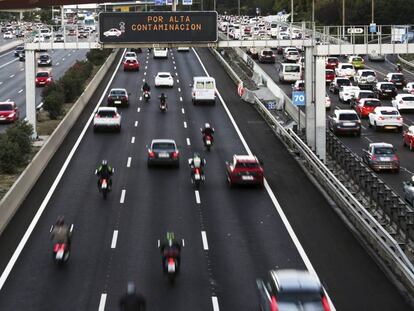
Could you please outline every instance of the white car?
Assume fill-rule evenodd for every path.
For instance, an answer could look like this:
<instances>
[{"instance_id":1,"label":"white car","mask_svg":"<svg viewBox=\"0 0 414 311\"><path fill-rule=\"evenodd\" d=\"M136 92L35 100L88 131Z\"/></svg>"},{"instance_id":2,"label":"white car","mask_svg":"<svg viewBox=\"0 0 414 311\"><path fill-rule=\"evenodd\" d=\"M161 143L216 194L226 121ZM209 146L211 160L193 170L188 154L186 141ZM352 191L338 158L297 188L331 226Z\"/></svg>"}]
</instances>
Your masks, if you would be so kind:
<instances>
[{"instance_id":1,"label":"white car","mask_svg":"<svg viewBox=\"0 0 414 311\"><path fill-rule=\"evenodd\" d=\"M184 51L185 52L189 52L190 50L190 48L188 47L178 47L177 50L179 52Z\"/></svg>"},{"instance_id":2,"label":"white car","mask_svg":"<svg viewBox=\"0 0 414 311\"><path fill-rule=\"evenodd\" d=\"M125 59L130 58L137 59L137 56L135 52L126 52L125 55Z\"/></svg>"},{"instance_id":3,"label":"white car","mask_svg":"<svg viewBox=\"0 0 414 311\"><path fill-rule=\"evenodd\" d=\"M337 68L335 69L335 73L337 77L345 77L352 78L355 76L356 72L356 71L353 65L348 63L339 63Z\"/></svg>"},{"instance_id":4,"label":"white car","mask_svg":"<svg viewBox=\"0 0 414 311\"><path fill-rule=\"evenodd\" d=\"M381 128L386 129L396 129L400 132L402 132L403 126L403 119L397 109L393 107L380 106L375 108L373 112L369 114L369 127L374 127L376 131Z\"/></svg>"},{"instance_id":5,"label":"white car","mask_svg":"<svg viewBox=\"0 0 414 311\"><path fill-rule=\"evenodd\" d=\"M3 36L4 39L13 39L13 35L12 32L5 32Z\"/></svg>"},{"instance_id":6,"label":"white car","mask_svg":"<svg viewBox=\"0 0 414 311\"><path fill-rule=\"evenodd\" d=\"M331 100L328 94L326 94L325 101L325 107L328 111L329 110L331 109Z\"/></svg>"},{"instance_id":7,"label":"white car","mask_svg":"<svg viewBox=\"0 0 414 311\"><path fill-rule=\"evenodd\" d=\"M115 37L113 36L117 37L121 36L122 32L119 30L115 28L113 28L103 33L105 37Z\"/></svg>"},{"instance_id":8,"label":"white car","mask_svg":"<svg viewBox=\"0 0 414 311\"><path fill-rule=\"evenodd\" d=\"M288 62L297 62L299 60L300 56L299 52L297 51L287 51L285 55L285 60Z\"/></svg>"},{"instance_id":9,"label":"white car","mask_svg":"<svg viewBox=\"0 0 414 311\"><path fill-rule=\"evenodd\" d=\"M40 34L36 35L35 36L33 40L34 43L43 42L45 42L45 39L43 35L38 35Z\"/></svg>"},{"instance_id":10,"label":"white car","mask_svg":"<svg viewBox=\"0 0 414 311\"><path fill-rule=\"evenodd\" d=\"M403 87L403 91L404 91L408 93L414 94L414 82L408 82L404 88Z\"/></svg>"},{"instance_id":11,"label":"white car","mask_svg":"<svg viewBox=\"0 0 414 311\"><path fill-rule=\"evenodd\" d=\"M170 72L158 72L157 76L155 78L155 87L165 86L172 87L174 86L174 80Z\"/></svg>"},{"instance_id":12,"label":"white car","mask_svg":"<svg viewBox=\"0 0 414 311\"><path fill-rule=\"evenodd\" d=\"M414 95L408 94L398 94L392 101L392 106L399 110L399 111L404 110L413 110L414 108Z\"/></svg>"},{"instance_id":13,"label":"white car","mask_svg":"<svg viewBox=\"0 0 414 311\"><path fill-rule=\"evenodd\" d=\"M341 86L339 90L339 100L343 103L349 103L352 97L356 97L356 92L360 91L360 88L357 86Z\"/></svg>"},{"instance_id":14,"label":"white car","mask_svg":"<svg viewBox=\"0 0 414 311\"><path fill-rule=\"evenodd\" d=\"M168 49L166 48L154 48L153 51L153 58L168 58Z\"/></svg>"},{"instance_id":15,"label":"white car","mask_svg":"<svg viewBox=\"0 0 414 311\"><path fill-rule=\"evenodd\" d=\"M117 108L115 107L99 107L95 115L94 114L93 124L93 128L95 132L100 129L114 129L120 132L121 128L121 115L117 112Z\"/></svg>"},{"instance_id":16,"label":"white car","mask_svg":"<svg viewBox=\"0 0 414 311\"><path fill-rule=\"evenodd\" d=\"M378 81L376 77L376 73L374 70L366 69L362 69L357 72L354 77L354 81L357 83L360 88L372 88Z\"/></svg>"}]
</instances>

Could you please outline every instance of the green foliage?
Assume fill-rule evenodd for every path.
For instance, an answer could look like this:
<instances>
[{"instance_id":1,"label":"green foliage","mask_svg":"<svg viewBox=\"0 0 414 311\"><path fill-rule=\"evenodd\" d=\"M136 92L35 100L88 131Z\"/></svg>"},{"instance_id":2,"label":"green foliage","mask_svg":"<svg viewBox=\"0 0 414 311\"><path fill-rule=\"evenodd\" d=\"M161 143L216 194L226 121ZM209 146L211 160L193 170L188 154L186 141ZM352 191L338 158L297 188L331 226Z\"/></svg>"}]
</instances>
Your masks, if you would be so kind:
<instances>
[{"instance_id":1,"label":"green foliage","mask_svg":"<svg viewBox=\"0 0 414 311\"><path fill-rule=\"evenodd\" d=\"M0 134L0 171L4 173L11 174L15 173L19 165L18 159L15 155L19 153L19 148L18 144L14 142L5 134Z\"/></svg>"},{"instance_id":2,"label":"green foliage","mask_svg":"<svg viewBox=\"0 0 414 311\"><path fill-rule=\"evenodd\" d=\"M87 54L87 60L93 64L93 65L98 66L102 65L105 61L107 57L111 54L112 50L113 49L101 49L103 50L95 49L91 49Z\"/></svg>"},{"instance_id":3,"label":"green foliage","mask_svg":"<svg viewBox=\"0 0 414 311\"><path fill-rule=\"evenodd\" d=\"M36 11L26 11L24 12L23 13L23 21L31 22L36 21L36 20L38 17L38 15Z\"/></svg>"},{"instance_id":4,"label":"green foliage","mask_svg":"<svg viewBox=\"0 0 414 311\"><path fill-rule=\"evenodd\" d=\"M56 90L52 90L54 91L49 92L47 96L44 98L44 102L43 109L49 113L49 117L52 119L57 119L63 112L63 104L65 100L65 97L63 93Z\"/></svg>"}]
</instances>

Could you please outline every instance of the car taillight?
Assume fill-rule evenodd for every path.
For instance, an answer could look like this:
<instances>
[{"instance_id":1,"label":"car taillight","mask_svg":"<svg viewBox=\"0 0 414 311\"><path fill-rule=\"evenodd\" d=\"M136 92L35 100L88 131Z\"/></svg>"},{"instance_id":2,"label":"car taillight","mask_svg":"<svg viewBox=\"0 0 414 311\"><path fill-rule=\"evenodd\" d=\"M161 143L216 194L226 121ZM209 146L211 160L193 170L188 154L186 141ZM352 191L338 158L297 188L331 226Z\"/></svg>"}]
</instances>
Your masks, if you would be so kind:
<instances>
[{"instance_id":1,"label":"car taillight","mask_svg":"<svg viewBox=\"0 0 414 311\"><path fill-rule=\"evenodd\" d=\"M278 311L278 307L277 302L275 296L272 296L271 299L271 303L270 310L273 311Z\"/></svg>"},{"instance_id":2,"label":"car taillight","mask_svg":"<svg viewBox=\"0 0 414 311\"><path fill-rule=\"evenodd\" d=\"M96 113L95 118L100 118L100 116L101 115L97 114Z\"/></svg>"},{"instance_id":3,"label":"car taillight","mask_svg":"<svg viewBox=\"0 0 414 311\"><path fill-rule=\"evenodd\" d=\"M155 157L155 153L152 151L150 150L148 151L149 155L150 158L154 158Z\"/></svg>"},{"instance_id":4,"label":"car taillight","mask_svg":"<svg viewBox=\"0 0 414 311\"><path fill-rule=\"evenodd\" d=\"M373 154L371 158L372 160L373 161L377 161L377 157L374 155Z\"/></svg>"},{"instance_id":5,"label":"car taillight","mask_svg":"<svg viewBox=\"0 0 414 311\"><path fill-rule=\"evenodd\" d=\"M114 117L116 119L120 118L120 116L117 112Z\"/></svg>"},{"instance_id":6,"label":"car taillight","mask_svg":"<svg viewBox=\"0 0 414 311\"><path fill-rule=\"evenodd\" d=\"M402 117L397 117L395 118L399 121L402 120Z\"/></svg>"},{"instance_id":7,"label":"car taillight","mask_svg":"<svg viewBox=\"0 0 414 311\"><path fill-rule=\"evenodd\" d=\"M35 81L38 82L40 80L37 78L35 78Z\"/></svg>"},{"instance_id":8,"label":"car taillight","mask_svg":"<svg viewBox=\"0 0 414 311\"><path fill-rule=\"evenodd\" d=\"M175 151L172 153L172 157L175 158L177 158L179 153L177 152L179 151Z\"/></svg>"},{"instance_id":9,"label":"car taillight","mask_svg":"<svg viewBox=\"0 0 414 311\"><path fill-rule=\"evenodd\" d=\"M397 155L394 155L392 159L394 161L399 161L399 159Z\"/></svg>"},{"instance_id":10,"label":"car taillight","mask_svg":"<svg viewBox=\"0 0 414 311\"><path fill-rule=\"evenodd\" d=\"M328 300L327 300L326 296L323 296L322 299L322 303L324 311L331 311Z\"/></svg>"},{"instance_id":11,"label":"car taillight","mask_svg":"<svg viewBox=\"0 0 414 311\"><path fill-rule=\"evenodd\" d=\"M9 114L8 117L12 117L16 114L13 112Z\"/></svg>"}]
</instances>

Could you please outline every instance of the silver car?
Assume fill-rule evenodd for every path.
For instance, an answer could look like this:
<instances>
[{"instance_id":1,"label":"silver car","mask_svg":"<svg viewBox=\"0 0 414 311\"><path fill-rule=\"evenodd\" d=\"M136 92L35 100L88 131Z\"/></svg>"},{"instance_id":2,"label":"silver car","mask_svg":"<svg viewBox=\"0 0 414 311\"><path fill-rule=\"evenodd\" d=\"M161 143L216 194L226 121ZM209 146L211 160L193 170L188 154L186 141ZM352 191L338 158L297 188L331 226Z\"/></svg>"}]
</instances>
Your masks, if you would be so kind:
<instances>
[{"instance_id":1,"label":"silver car","mask_svg":"<svg viewBox=\"0 0 414 311\"><path fill-rule=\"evenodd\" d=\"M403 188L404 196L405 200L409 203L414 207L414 178L409 181L407 181L403 182Z\"/></svg>"},{"instance_id":2,"label":"silver car","mask_svg":"<svg viewBox=\"0 0 414 311\"><path fill-rule=\"evenodd\" d=\"M179 151L176 144L174 140L170 139L153 139L148 149L148 157L147 161L148 167L155 165L170 165L174 166L178 168L179 166Z\"/></svg>"}]
</instances>

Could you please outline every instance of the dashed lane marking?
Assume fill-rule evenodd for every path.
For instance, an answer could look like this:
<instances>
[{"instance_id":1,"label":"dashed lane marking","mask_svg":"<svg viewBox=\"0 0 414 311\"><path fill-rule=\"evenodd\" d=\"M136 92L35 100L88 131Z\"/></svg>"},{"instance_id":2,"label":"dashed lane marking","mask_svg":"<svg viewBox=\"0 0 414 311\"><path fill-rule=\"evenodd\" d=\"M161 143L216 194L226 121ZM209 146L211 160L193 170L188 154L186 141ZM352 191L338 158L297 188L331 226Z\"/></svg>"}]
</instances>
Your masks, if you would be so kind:
<instances>
[{"instance_id":1,"label":"dashed lane marking","mask_svg":"<svg viewBox=\"0 0 414 311\"><path fill-rule=\"evenodd\" d=\"M182 246L185 247L185 241L186 240L182 239Z\"/></svg>"},{"instance_id":2,"label":"dashed lane marking","mask_svg":"<svg viewBox=\"0 0 414 311\"><path fill-rule=\"evenodd\" d=\"M187 145L190 146L191 145L190 138L186 138Z\"/></svg>"},{"instance_id":3,"label":"dashed lane marking","mask_svg":"<svg viewBox=\"0 0 414 311\"><path fill-rule=\"evenodd\" d=\"M116 248L116 246L118 235L118 230L114 230L112 239L111 248L114 249Z\"/></svg>"},{"instance_id":4,"label":"dashed lane marking","mask_svg":"<svg viewBox=\"0 0 414 311\"><path fill-rule=\"evenodd\" d=\"M134 144L135 142L135 137L134 135L131 139L131 144Z\"/></svg>"},{"instance_id":5,"label":"dashed lane marking","mask_svg":"<svg viewBox=\"0 0 414 311\"><path fill-rule=\"evenodd\" d=\"M176 83L179 83L179 79L175 80L178 82Z\"/></svg>"},{"instance_id":6,"label":"dashed lane marking","mask_svg":"<svg viewBox=\"0 0 414 311\"><path fill-rule=\"evenodd\" d=\"M120 202L122 204L124 204L125 200L126 191L124 188L121 193Z\"/></svg>"},{"instance_id":7,"label":"dashed lane marking","mask_svg":"<svg viewBox=\"0 0 414 311\"><path fill-rule=\"evenodd\" d=\"M23 92L23 89L22 89L18 91L19 94Z\"/></svg>"},{"instance_id":8,"label":"dashed lane marking","mask_svg":"<svg viewBox=\"0 0 414 311\"><path fill-rule=\"evenodd\" d=\"M127 162L127 166L128 168L131 167L131 163L132 159L131 157L128 157Z\"/></svg>"},{"instance_id":9,"label":"dashed lane marking","mask_svg":"<svg viewBox=\"0 0 414 311\"><path fill-rule=\"evenodd\" d=\"M181 109L183 115L184 113L185 115L185 111L184 108Z\"/></svg>"},{"instance_id":10,"label":"dashed lane marking","mask_svg":"<svg viewBox=\"0 0 414 311\"><path fill-rule=\"evenodd\" d=\"M213 311L219 311L220 309L219 310L218 298L216 296L212 296L212 299Z\"/></svg>"},{"instance_id":11,"label":"dashed lane marking","mask_svg":"<svg viewBox=\"0 0 414 311\"><path fill-rule=\"evenodd\" d=\"M107 295L108 294L104 293L102 294L101 295L100 302L99 304L98 311L104 311L105 309L106 302L107 296Z\"/></svg>"},{"instance_id":12,"label":"dashed lane marking","mask_svg":"<svg viewBox=\"0 0 414 311\"><path fill-rule=\"evenodd\" d=\"M181 92L181 88L178 88L178 92Z\"/></svg>"},{"instance_id":13,"label":"dashed lane marking","mask_svg":"<svg viewBox=\"0 0 414 311\"><path fill-rule=\"evenodd\" d=\"M137 109L137 112L140 112L141 110L141 108L139 106Z\"/></svg>"},{"instance_id":14,"label":"dashed lane marking","mask_svg":"<svg viewBox=\"0 0 414 311\"><path fill-rule=\"evenodd\" d=\"M9 76L11 77L9 78L13 78L15 75L15 74L13 74Z\"/></svg>"},{"instance_id":15,"label":"dashed lane marking","mask_svg":"<svg viewBox=\"0 0 414 311\"><path fill-rule=\"evenodd\" d=\"M182 103L183 99L183 98L180 96L179 98Z\"/></svg>"},{"instance_id":16,"label":"dashed lane marking","mask_svg":"<svg viewBox=\"0 0 414 311\"><path fill-rule=\"evenodd\" d=\"M134 126L137 127L138 125L138 121L135 121L135 122Z\"/></svg>"},{"instance_id":17,"label":"dashed lane marking","mask_svg":"<svg viewBox=\"0 0 414 311\"><path fill-rule=\"evenodd\" d=\"M184 121L183 124L184 124L184 128L187 128L187 122Z\"/></svg>"},{"instance_id":18,"label":"dashed lane marking","mask_svg":"<svg viewBox=\"0 0 414 311\"><path fill-rule=\"evenodd\" d=\"M369 137L365 136L363 137L371 143L373 142Z\"/></svg>"},{"instance_id":19,"label":"dashed lane marking","mask_svg":"<svg viewBox=\"0 0 414 311\"><path fill-rule=\"evenodd\" d=\"M200 195L198 190L195 190L195 194L196 202L197 204L201 204L201 202Z\"/></svg>"},{"instance_id":20,"label":"dashed lane marking","mask_svg":"<svg viewBox=\"0 0 414 311\"><path fill-rule=\"evenodd\" d=\"M139 99L139 101L142 101L142 96L140 96Z\"/></svg>"},{"instance_id":21,"label":"dashed lane marking","mask_svg":"<svg viewBox=\"0 0 414 311\"><path fill-rule=\"evenodd\" d=\"M201 231L203 246L204 250L208 250L209 249L208 244L206 233L205 231Z\"/></svg>"},{"instance_id":22,"label":"dashed lane marking","mask_svg":"<svg viewBox=\"0 0 414 311\"><path fill-rule=\"evenodd\" d=\"M54 65L57 66L61 63L58 62Z\"/></svg>"}]
</instances>

